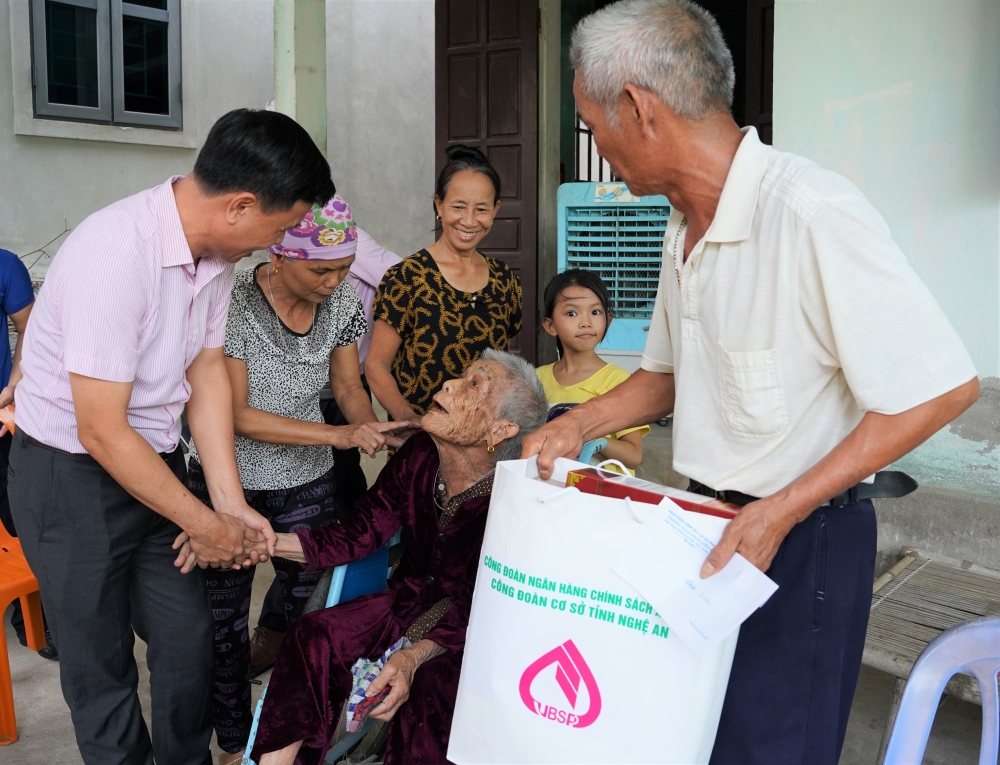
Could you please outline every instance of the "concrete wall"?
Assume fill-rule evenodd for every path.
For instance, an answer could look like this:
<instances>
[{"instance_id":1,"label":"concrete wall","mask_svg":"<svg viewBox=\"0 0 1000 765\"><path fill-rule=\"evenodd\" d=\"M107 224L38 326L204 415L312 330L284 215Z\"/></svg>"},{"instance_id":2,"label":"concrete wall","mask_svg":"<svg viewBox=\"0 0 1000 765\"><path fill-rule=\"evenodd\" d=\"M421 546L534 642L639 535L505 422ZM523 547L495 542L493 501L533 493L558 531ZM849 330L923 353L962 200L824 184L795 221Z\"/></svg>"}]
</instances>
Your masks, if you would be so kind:
<instances>
[{"instance_id":1,"label":"concrete wall","mask_svg":"<svg viewBox=\"0 0 1000 765\"><path fill-rule=\"evenodd\" d=\"M0 0L0 201L0 246L23 255L56 237L67 226L72 228L90 213L122 197L189 171L212 123L225 112L241 106L261 108L273 97L273 4L267 0L182 0L182 50L185 129L184 133L113 128L29 119L35 132L61 132L65 137L16 134L15 110L24 122L24 93L30 94L27 36L27 3L22 0ZM434 0L327 0L328 154L337 188L351 203L358 221L384 245L404 256L433 241L434 131ZM35 278L43 278L51 257L42 256L31 270ZM61 237L45 250L52 256L57 251ZM15 105L15 87L23 97Z\"/></svg>"},{"instance_id":2,"label":"concrete wall","mask_svg":"<svg viewBox=\"0 0 1000 765\"><path fill-rule=\"evenodd\" d=\"M847 176L860 187L887 220L896 239L957 328L984 377L1000 375L1000 140L1000 4L994 0L778 0L775 13L774 143L777 148L802 154Z\"/></svg>"},{"instance_id":3,"label":"concrete wall","mask_svg":"<svg viewBox=\"0 0 1000 765\"><path fill-rule=\"evenodd\" d=\"M434 0L327 0L327 25L328 155L338 191L350 202L356 221L386 247L404 257L434 241L434 216L432 204L435 178L434 29Z\"/></svg>"},{"instance_id":4,"label":"concrete wall","mask_svg":"<svg viewBox=\"0 0 1000 765\"><path fill-rule=\"evenodd\" d=\"M908 499L879 502L881 568L903 543L1000 569L1000 549L995 540L1000 521L1000 380L1000 224L1000 3L992 0L777 0L775 12L774 102L774 145L839 171L856 183L885 217L895 237L958 330L984 378L984 394L972 410L897 464L920 481L922 488Z\"/></svg>"},{"instance_id":5,"label":"concrete wall","mask_svg":"<svg viewBox=\"0 0 1000 765\"><path fill-rule=\"evenodd\" d=\"M177 137L177 132L164 136L164 131L107 129L105 141L15 134L15 87L23 89L29 72L25 58L27 32L19 27L27 20L25 0L0 0L0 221L0 246L23 255L57 236L67 224L71 229L90 213L118 199L159 183L173 174L183 174L191 170L197 150L216 118L236 107L263 107L273 94L273 16L271 3L260 0L182 0L182 49L185 137L191 147L136 144L136 134L147 134L152 141ZM61 123L55 126L71 134L94 135L89 126ZM42 256L31 271L36 278L43 277L51 258ZM51 256L58 248L61 238L46 250Z\"/></svg>"}]
</instances>

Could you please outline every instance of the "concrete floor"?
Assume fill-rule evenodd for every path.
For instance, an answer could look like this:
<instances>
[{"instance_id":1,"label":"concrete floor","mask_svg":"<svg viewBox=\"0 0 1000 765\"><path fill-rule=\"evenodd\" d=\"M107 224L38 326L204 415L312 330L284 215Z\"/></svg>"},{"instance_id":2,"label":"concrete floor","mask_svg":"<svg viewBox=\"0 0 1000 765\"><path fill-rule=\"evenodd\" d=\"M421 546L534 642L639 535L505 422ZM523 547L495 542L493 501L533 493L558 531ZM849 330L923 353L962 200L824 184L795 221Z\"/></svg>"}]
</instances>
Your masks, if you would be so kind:
<instances>
[{"instance_id":1,"label":"concrete floor","mask_svg":"<svg viewBox=\"0 0 1000 765\"><path fill-rule=\"evenodd\" d=\"M39 765L57 762L63 765L77 765L82 762L75 743L70 715L61 695L57 664L43 659L19 645L9 623L9 614L4 619L20 738L16 743L0 749L0 765ZM865 668L862 672L849 724L841 765L874 765L886 721L893 685L893 678L883 673ZM977 763L981 724L981 707L946 697L939 710L924 761L925 765L961 765ZM266 563L258 569L254 582L250 625L256 624L264 595L273 578L273 569ZM148 717L149 701L149 683L145 660L145 645L137 639L135 655L140 669L139 695ZM371 482L384 463L384 458L380 455L375 461L363 456L362 464ZM254 705L259 695L262 686L254 686ZM664 438L666 428L652 436ZM220 752L213 744L213 754Z\"/></svg>"},{"instance_id":2,"label":"concrete floor","mask_svg":"<svg viewBox=\"0 0 1000 765\"><path fill-rule=\"evenodd\" d=\"M82 765L83 761L76 746L70 714L61 694L58 663L45 660L20 645L9 624L9 612L5 616L6 636L12 676L19 737L19 741L0 749L0 762L4 765L40 765L58 762L62 765ZM274 577L273 569L268 563L258 567L254 581L250 625L256 625L264 596ZM151 726L150 716L149 675L145 659L146 645L136 638L135 656L139 669L139 696L145 714L147 727ZM253 686L253 705L257 703L263 686ZM212 750L213 756L221 752L216 746L213 735ZM267 672L259 678L266 682L271 672Z\"/></svg>"},{"instance_id":3,"label":"concrete floor","mask_svg":"<svg viewBox=\"0 0 1000 765\"><path fill-rule=\"evenodd\" d=\"M886 673L863 667L850 718L840 765L874 765L886 724L888 708L892 697L894 678ZM946 696L939 708L923 761L924 765L973 765L978 762L982 717L982 707Z\"/></svg>"}]
</instances>

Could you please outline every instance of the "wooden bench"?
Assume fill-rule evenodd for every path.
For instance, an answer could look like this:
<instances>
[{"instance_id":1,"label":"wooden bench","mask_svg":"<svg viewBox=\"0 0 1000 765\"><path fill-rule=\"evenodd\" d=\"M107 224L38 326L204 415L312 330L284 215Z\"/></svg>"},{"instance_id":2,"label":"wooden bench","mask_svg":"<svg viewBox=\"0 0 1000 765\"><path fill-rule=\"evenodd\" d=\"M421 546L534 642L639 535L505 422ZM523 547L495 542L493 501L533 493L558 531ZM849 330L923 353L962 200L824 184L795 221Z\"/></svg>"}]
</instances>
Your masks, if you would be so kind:
<instances>
[{"instance_id":1,"label":"wooden bench","mask_svg":"<svg viewBox=\"0 0 1000 765\"><path fill-rule=\"evenodd\" d=\"M876 763L882 765L890 734L905 684L914 663L927 644L947 628L976 617L1000 614L1000 573L971 563L938 556L923 555L912 547L903 547L899 562L874 582L869 623L862 664L897 677L888 716ZM970 675L959 674L950 680L944 693L971 703L982 705L978 684Z\"/></svg>"}]
</instances>

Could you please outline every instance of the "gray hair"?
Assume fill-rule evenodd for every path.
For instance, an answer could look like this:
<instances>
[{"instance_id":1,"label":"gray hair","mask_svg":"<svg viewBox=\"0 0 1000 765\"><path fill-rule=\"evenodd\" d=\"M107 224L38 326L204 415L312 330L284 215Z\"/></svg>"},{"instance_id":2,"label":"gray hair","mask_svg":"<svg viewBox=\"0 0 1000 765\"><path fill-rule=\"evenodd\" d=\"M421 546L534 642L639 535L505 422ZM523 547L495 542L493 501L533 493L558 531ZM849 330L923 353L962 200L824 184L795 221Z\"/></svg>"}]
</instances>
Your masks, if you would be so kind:
<instances>
[{"instance_id":1,"label":"gray hair","mask_svg":"<svg viewBox=\"0 0 1000 765\"><path fill-rule=\"evenodd\" d=\"M626 84L632 84L652 92L679 116L690 119L700 119L710 114L729 111L732 105L735 78L732 56L715 19L710 13L690 0L622 0L583 19L572 33L571 62L580 74L582 90L588 97L603 107L610 127L618 132L618 100Z\"/></svg>"},{"instance_id":2,"label":"gray hair","mask_svg":"<svg viewBox=\"0 0 1000 765\"><path fill-rule=\"evenodd\" d=\"M545 424L549 408L544 389L533 366L523 358L507 352L486 349L480 359L498 364L505 370L512 383L502 400L497 403L497 415L518 425L520 431L513 437L501 444L494 455L496 461L519 459L523 440L527 435Z\"/></svg>"}]
</instances>

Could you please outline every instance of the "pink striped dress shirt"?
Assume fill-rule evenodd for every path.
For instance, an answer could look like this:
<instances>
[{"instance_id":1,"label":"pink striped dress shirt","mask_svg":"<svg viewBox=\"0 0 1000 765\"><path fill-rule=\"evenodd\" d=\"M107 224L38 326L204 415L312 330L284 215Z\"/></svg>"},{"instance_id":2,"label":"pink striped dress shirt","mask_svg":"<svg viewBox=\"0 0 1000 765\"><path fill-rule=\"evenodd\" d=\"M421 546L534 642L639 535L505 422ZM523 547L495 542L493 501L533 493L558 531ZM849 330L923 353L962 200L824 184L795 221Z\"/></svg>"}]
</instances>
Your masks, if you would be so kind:
<instances>
[{"instance_id":1,"label":"pink striped dress shirt","mask_svg":"<svg viewBox=\"0 0 1000 765\"><path fill-rule=\"evenodd\" d=\"M358 340L359 359L362 373L370 344L373 326L373 307L376 291L386 271L391 266L401 262L401 258L394 253L383 248L366 232L359 227L357 227L358 249L347 278L361 300L368 328L366 334Z\"/></svg>"},{"instance_id":2,"label":"pink striped dress shirt","mask_svg":"<svg viewBox=\"0 0 1000 765\"><path fill-rule=\"evenodd\" d=\"M222 347L235 266L217 257L201 258L196 266L183 231L172 188L179 175L161 185L119 201L89 216L74 230L60 248L49 269L26 330L21 363L23 377L16 390L17 427L44 444L73 453L86 452L79 440L68 372L103 380L134 383L128 410L128 423L160 453L176 449L181 429L181 414L191 393L185 371L203 347Z\"/></svg>"}]
</instances>

